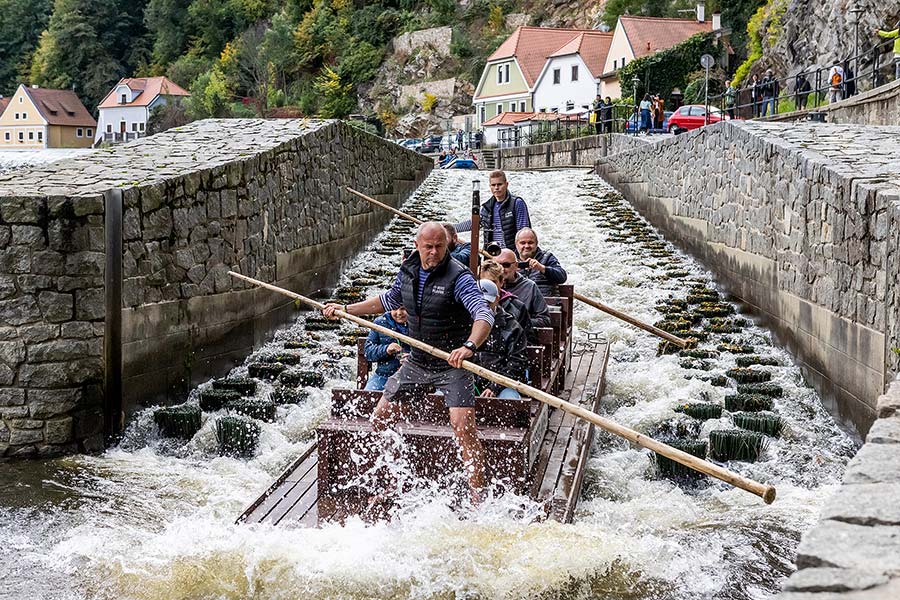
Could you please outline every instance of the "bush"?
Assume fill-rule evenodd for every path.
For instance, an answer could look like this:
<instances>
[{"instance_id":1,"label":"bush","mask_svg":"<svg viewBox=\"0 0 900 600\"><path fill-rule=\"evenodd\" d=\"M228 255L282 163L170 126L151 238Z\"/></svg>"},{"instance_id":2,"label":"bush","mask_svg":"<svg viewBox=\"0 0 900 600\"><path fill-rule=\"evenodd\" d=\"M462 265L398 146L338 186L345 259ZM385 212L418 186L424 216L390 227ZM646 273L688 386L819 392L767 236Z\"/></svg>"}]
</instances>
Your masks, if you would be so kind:
<instances>
[{"instance_id":1,"label":"bush","mask_svg":"<svg viewBox=\"0 0 900 600\"><path fill-rule=\"evenodd\" d=\"M202 74L210 70L213 64L213 60L206 58L192 51L180 57L174 62L170 64L166 70L166 75L174 82L185 89L189 89L197 78Z\"/></svg>"},{"instance_id":2,"label":"bush","mask_svg":"<svg viewBox=\"0 0 900 600\"><path fill-rule=\"evenodd\" d=\"M321 95L320 114L326 118L344 118L356 107L356 101L352 94L352 84L343 82L339 73L326 65L315 80L314 87Z\"/></svg>"},{"instance_id":3,"label":"bush","mask_svg":"<svg viewBox=\"0 0 900 600\"><path fill-rule=\"evenodd\" d=\"M718 46L712 34L702 33L693 36L671 48L634 60L619 71L619 80L621 84L621 97L632 98L634 94L634 85L631 78L637 77L639 81L637 92L638 98L647 92L658 93L666 97L670 96L672 89L677 87L684 90L689 83L688 77L700 67L700 57L704 54L719 55ZM649 82L649 89L645 89L645 82Z\"/></svg>"},{"instance_id":4,"label":"bush","mask_svg":"<svg viewBox=\"0 0 900 600\"><path fill-rule=\"evenodd\" d=\"M432 112L436 105L438 100L436 96L433 94L426 92L421 103L421 107L424 112Z\"/></svg>"},{"instance_id":5,"label":"bush","mask_svg":"<svg viewBox=\"0 0 900 600\"><path fill-rule=\"evenodd\" d=\"M342 57L338 69L341 81L350 83L354 85L369 81L375 77L383 59L383 51L376 48L367 42L363 41L352 45Z\"/></svg>"}]
</instances>

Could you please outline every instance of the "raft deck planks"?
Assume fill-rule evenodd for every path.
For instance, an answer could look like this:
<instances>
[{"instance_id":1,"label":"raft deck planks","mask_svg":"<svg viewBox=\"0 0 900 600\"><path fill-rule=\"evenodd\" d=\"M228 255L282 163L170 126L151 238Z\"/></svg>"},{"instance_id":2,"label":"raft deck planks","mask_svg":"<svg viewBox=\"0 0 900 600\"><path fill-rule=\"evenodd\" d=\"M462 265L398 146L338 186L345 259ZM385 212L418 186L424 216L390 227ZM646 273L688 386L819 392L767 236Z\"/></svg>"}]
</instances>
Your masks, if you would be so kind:
<instances>
[{"instance_id":1,"label":"raft deck planks","mask_svg":"<svg viewBox=\"0 0 900 600\"><path fill-rule=\"evenodd\" d=\"M548 503L548 517L561 522L571 522L581 489L585 467L595 426L582 426L569 414L541 403L535 409L537 417L532 423L533 428L542 419L547 419L547 429L535 461L533 481L530 491L531 498ZM262 523L291 526L316 526L318 520L317 447L314 443L284 471L266 491L237 518L238 523ZM604 389L609 347L606 341L594 341L582 345L579 352L573 353L570 371L566 375L561 397L596 412Z\"/></svg>"}]
</instances>

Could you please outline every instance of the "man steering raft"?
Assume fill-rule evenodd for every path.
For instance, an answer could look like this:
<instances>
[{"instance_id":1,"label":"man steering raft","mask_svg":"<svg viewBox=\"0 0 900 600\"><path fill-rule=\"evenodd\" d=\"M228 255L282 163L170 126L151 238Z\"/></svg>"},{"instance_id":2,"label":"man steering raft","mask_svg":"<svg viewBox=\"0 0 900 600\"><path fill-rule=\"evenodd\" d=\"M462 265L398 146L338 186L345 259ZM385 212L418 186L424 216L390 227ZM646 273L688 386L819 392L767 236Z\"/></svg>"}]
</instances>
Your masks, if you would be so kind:
<instances>
[{"instance_id":1,"label":"man steering raft","mask_svg":"<svg viewBox=\"0 0 900 600\"><path fill-rule=\"evenodd\" d=\"M387 381L383 394L372 416L375 431L384 431L394 425L403 415L403 403L411 400L416 390L430 385L442 393L449 412L451 425L460 446L469 482L473 504L480 502L485 484L483 448L476 431L474 386L472 375L459 367L463 361L471 358L488 337L495 318L471 273L460 263L449 256L447 232L439 222L425 222L419 226L415 239L416 250L403 262L390 290L384 294L347 306L331 303L324 305L323 315L335 319L335 311L341 309L356 316L380 313L405 306L408 313L409 335L430 345L449 351L450 357L445 361L413 347L409 358Z\"/></svg>"},{"instance_id":2,"label":"man steering raft","mask_svg":"<svg viewBox=\"0 0 900 600\"><path fill-rule=\"evenodd\" d=\"M515 242L520 261L528 264L525 270L525 276L534 281L544 296L558 296L558 285L565 283L568 274L561 266L558 260L552 253L542 250L538 245L538 238L536 232L530 226L519 230L515 238Z\"/></svg>"},{"instance_id":3,"label":"man steering raft","mask_svg":"<svg viewBox=\"0 0 900 600\"><path fill-rule=\"evenodd\" d=\"M480 221L483 232L483 240L485 249L492 243L496 243L502 248L516 249L515 242L516 235L521 229L532 226L527 205L522 198L511 195L508 190L508 183L505 173L499 169L490 173L489 178L489 184L492 195L480 208ZM471 231L473 221L467 220L455 225L456 232L462 232Z\"/></svg>"}]
</instances>

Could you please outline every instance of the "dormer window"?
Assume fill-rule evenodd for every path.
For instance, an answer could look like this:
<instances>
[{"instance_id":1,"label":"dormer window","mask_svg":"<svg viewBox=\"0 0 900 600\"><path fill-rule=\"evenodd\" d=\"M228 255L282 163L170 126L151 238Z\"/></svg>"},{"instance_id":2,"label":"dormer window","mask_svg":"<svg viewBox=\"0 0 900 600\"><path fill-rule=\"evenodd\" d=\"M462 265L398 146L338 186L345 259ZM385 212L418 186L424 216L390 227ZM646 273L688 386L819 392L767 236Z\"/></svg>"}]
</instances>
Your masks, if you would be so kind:
<instances>
[{"instance_id":1,"label":"dormer window","mask_svg":"<svg viewBox=\"0 0 900 600\"><path fill-rule=\"evenodd\" d=\"M123 93L120 96L120 104L126 104L127 102L127 94Z\"/></svg>"}]
</instances>

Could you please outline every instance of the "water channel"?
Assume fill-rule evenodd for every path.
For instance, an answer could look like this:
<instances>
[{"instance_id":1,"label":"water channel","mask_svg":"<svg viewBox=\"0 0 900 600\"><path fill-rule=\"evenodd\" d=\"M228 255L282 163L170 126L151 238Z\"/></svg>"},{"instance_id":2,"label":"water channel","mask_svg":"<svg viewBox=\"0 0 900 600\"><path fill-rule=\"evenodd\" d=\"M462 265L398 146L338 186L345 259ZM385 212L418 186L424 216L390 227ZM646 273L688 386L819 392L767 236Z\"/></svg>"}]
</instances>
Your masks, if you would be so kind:
<instances>
[{"instance_id":1,"label":"water channel","mask_svg":"<svg viewBox=\"0 0 900 600\"><path fill-rule=\"evenodd\" d=\"M234 525L234 519L311 440L316 423L327 415L331 387L352 385L355 361L340 355L335 333L318 334L331 350L309 349L309 360L328 377L325 389L312 389L305 403L280 406L276 423L263 424L259 450L250 461L217 456L213 418L188 443L178 444L159 438L149 410L136 417L122 443L101 456L76 456L54 460L0 463L0 598L80 599L285 598L596 598L673 600L687 598L758 599L773 597L790 571L800 534L814 522L822 502L839 480L858 443L835 422L784 351L773 345L770 332L751 323L740 333L740 341L777 360L780 366L765 367L785 393L773 405L786 424L781 438L772 438L758 463L729 462L729 468L779 488L776 503L767 507L756 497L717 483L682 486L652 476L651 455L605 434L597 437L575 525L532 522L533 510L524 499L507 496L490 500L477 513L457 512L439 492L410 499L391 521L372 525L357 521L310 530ZM660 260L600 223L590 207L600 199L627 207L602 180L581 170L512 173L510 190L527 198L541 246L557 255L578 290L651 323L662 318L654 306L671 296L681 299L698 279L715 286L711 274L683 254ZM575 310L576 337L601 334L612 343L604 410L614 420L646 433L677 417L675 406L700 399L718 401L735 390L714 386L711 378L735 366L736 355L722 351L709 371L683 368L678 354L658 355L658 340L581 304ZM434 172L412 201L452 221L468 215L472 177L479 177L487 194L486 173ZM380 252L378 240L349 267L345 279L370 267L394 268L398 257ZM302 312L297 325L278 333L264 353L304 336ZM703 422L700 438L714 429L733 427L728 416Z\"/></svg>"}]
</instances>

